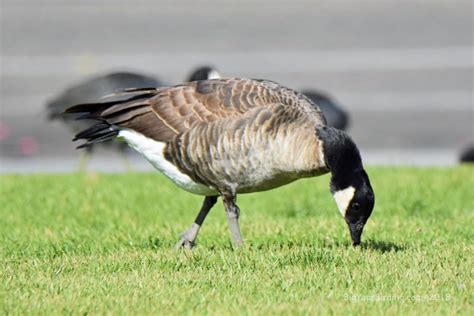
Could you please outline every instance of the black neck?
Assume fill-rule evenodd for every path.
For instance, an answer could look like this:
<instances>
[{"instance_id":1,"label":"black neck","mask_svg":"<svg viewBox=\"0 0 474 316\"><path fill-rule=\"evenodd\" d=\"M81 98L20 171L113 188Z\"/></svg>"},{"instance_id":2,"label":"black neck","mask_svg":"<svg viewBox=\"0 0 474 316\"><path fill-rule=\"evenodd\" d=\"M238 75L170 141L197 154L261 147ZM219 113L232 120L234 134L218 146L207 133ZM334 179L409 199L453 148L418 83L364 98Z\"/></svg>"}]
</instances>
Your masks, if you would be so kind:
<instances>
[{"instance_id":1,"label":"black neck","mask_svg":"<svg viewBox=\"0 0 474 316\"><path fill-rule=\"evenodd\" d=\"M330 127L319 127L317 130L318 136L323 142L323 147L325 162L332 174L331 181L331 190L337 191L335 190L343 189L351 185L350 181L355 173L361 172L363 169L362 163L359 151L357 147L350 137L343 131Z\"/></svg>"}]
</instances>

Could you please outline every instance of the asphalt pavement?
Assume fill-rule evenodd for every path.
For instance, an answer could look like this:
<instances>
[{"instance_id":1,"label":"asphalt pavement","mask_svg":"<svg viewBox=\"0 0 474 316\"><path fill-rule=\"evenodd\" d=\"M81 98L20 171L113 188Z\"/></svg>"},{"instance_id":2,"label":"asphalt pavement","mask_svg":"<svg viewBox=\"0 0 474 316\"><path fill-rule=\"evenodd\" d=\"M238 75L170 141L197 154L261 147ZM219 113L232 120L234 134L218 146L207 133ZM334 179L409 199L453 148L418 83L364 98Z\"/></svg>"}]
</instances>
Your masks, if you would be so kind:
<instances>
[{"instance_id":1,"label":"asphalt pavement","mask_svg":"<svg viewBox=\"0 0 474 316\"><path fill-rule=\"evenodd\" d=\"M360 146L365 160L372 164L447 165L456 163L459 150L474 141L473 60L473 5L472 1L180 1L67 1L1 0L0 172L67 171L77 169L78 153L70 141L72 136L69 130L58 122L47 122L44 105L68 86L95 74L121 70L135 71L156 76L168 84L177 84L183 81L194 66L212 63L226 77L267 78L296 89L316 89L328 92L351 114L351 122L349 132ZM112 152L100 150L91 162L91 168L110 171L124 170L122 159ZM140 158L130 154L129 159L137 170L149 170L149 166Z\"/></svg>"}]
</instances>

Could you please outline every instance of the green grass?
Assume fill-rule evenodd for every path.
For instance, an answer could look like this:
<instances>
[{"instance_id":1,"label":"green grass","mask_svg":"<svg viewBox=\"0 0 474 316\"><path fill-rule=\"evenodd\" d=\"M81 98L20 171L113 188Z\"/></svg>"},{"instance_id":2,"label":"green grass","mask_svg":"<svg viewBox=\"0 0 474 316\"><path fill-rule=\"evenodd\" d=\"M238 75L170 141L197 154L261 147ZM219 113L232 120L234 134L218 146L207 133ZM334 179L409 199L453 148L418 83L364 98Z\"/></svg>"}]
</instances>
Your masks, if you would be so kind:
<instances>
[{"instance_id":1,"label":"green grass","mask_svg":"<svg viewBox=\"0 0 474 316\"><path fill-rule=\"evenodd\" d=\"M303 180L269 192L239 196L242 232L247 245L242 249L232 250L224 211L221 203L213 209L204 225L195 250L175 252L171 249L180 233L191 224L201 203L201 198L179 190L159 174L87 175L82 174L2 176L0 184L0 314L7 314L212 314L216 315L229 314L315 314L320 313L392 315L473 314L473 252L474 168L464 166L448 169L372 168L368 170L376 194L376 207L363 236L363 246L355 249L351 246L347 229L328 190L329 176Z\"/></svg>"}]
</instances>

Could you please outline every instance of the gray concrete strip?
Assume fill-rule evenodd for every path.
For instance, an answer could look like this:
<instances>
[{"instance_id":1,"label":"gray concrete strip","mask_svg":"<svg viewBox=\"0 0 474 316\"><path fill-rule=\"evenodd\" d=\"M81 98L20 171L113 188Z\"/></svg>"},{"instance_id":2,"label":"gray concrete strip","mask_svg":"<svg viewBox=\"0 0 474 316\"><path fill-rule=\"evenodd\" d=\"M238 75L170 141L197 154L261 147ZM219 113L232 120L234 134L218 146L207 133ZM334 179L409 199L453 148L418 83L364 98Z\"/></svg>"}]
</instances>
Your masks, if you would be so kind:
<instances>
[{"instance_id":1,"label":"gray concrete strip","mask_svg":"<svg viewBox=\"0 0 474 316\"><path fill-rule=\"evenodd\" d=\"M457 164L457 159L456 152L449 149L441 149L408 150L376 150L370 149L366 150L362 149L362 154L365 165L372 166L416 166L421 167L444 166L451 166ZM14 158L16 159L2 157L0 160L0 174L48 173L56 173L75 172L79 171L79 158L75 158L71 157L67 159L50 157L46 158L33 157L31 158ZM87 171L112 172L116 172L121 173L130 171L121 158L116 155L96 155L87 166ZM157 172L144 158L136 156L132 156L128 158L131 165L131 171L142 172Z\"/></svg>"},{"instance_id":2,"label":"gray concrete strip","mask_svg":"<svg viewBox=\"0 0 474 316\"><path fill-rule=\"evenodd\" d=\"M124 52L163 52L176 53L186 51L195 53L220 51L225 52L248 50L263 50L278 51L295 49L308 50L323 49L382 48L472 45L472 5L472 1L394 1L238 1L105 1L67 1L15 0L2 3L2 54L65 54L77 52L96 52L101 53Z\"/></svg>"},{"instance_id":3,"label":"gray concrete strip","mask_svg":"<svg viewBox=\"0 0 474 316\"><path fill-rule=\"evenodd\" d=\"M78 73L99 72L114 68L160 69L165 72L176 71L176 65L183 63L188 64L189 68L198 63L207 60L217 65L227 64L236 66L226 67L225 71L230 73L250 71L257 72L261 69L276 68L281 72L297 73L329 72L373 71L442 69L449 68L470 68L474 67L472 56L473 52L473 46L463 46L459 47L412 48L396 49L367 49L295 51L237 51L222 53L213 52L193 53L186 52L172 53L108 54L77 54L55 55L1 55L0 60L2 67L1 73L5 76L12 75L64 75Z\"/></svg>"}]
</instances>

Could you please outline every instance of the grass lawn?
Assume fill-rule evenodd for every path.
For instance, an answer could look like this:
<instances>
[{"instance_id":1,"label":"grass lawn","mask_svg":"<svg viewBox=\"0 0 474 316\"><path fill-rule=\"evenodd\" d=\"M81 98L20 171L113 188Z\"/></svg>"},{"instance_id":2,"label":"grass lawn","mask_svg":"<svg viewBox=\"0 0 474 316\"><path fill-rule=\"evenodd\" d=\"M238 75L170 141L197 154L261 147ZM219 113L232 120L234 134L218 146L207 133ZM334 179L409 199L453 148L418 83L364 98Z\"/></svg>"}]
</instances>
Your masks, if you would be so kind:
<instances>
[{"instance_id":1,"label":"grass lawn","mask_svg":"<svg viewBox=\"0 0 474 316\"><path fill-rule=\"evenodd\" d=\"M473 315L474 167L463 166L452 168L428 169L406 168L368 168L376 198L376 206L363 235L363 246L355 249L350 245L348 230L329 192L329 176L303 180L269 192L239 196L242 233L246 243L244 248L233 251L222 202L213 209L204 225L195 250L174 252L172 248L180 233L190 225L198 211L202 198L180 190L158 173L43 175L2 175L0 179L0 314L7 314L196 314L255 314L316 314L320 313L392 315L414 314L419 315L452 314Z\"/></svg>"}]
</instances>

